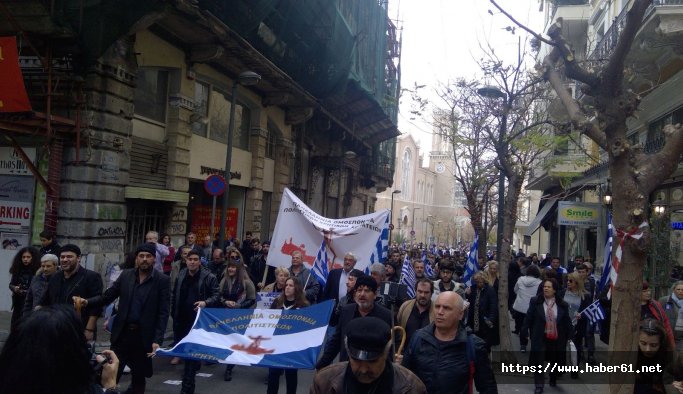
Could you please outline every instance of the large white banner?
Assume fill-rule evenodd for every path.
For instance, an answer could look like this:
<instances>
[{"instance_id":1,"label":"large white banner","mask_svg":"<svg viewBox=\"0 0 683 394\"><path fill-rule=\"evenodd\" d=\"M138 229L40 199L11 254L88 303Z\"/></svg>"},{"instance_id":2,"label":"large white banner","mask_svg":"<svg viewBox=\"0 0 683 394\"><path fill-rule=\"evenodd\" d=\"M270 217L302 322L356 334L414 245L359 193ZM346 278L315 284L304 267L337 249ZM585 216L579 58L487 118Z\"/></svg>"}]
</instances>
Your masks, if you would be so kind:
<instances>
[{"instance_id":1,"label":"large white banner","mask_svg":"<svg viewBox=\"0 0 683 394\"><path fill-rule=\"evenodd\" d=\"M267 261L267 265L289 267L291 263L291 254L295 251L300 251L306 266L311 269L324 238L326 247L328 260L331 269L342 267L344 255L349 252L353 253L358 259L355 268L364 271L370 264L371 257L377 250L377 244L389 214L389 209L361 216L339 219L329 219L317 214L302 202L287 187L284 191Z\"/></svg>"}]
</instances>

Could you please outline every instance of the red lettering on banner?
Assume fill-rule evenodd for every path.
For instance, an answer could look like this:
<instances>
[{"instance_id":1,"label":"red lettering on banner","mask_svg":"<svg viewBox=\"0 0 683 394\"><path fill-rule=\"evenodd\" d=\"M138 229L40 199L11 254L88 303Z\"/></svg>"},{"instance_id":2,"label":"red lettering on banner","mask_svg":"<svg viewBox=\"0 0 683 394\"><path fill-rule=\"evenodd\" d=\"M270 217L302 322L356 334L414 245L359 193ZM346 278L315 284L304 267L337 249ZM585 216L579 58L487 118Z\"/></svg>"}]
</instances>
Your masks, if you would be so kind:
<instances>
[{"instance_id":1,"label":"red lettering on banner","mask_svg":"<svg viewBox=\"0 0 683 394\"><path fill-rule=\"evenodd\" d=\"M28 208L22 207L0 206L0 217L5 218L9 218L30 219L30 209Z\"/></svg>"},{"instance_id":2,"label":"red lettering on banner","mask_svg":"<svg viewBox=\"0 0 683 394\"><path fill-rule=\"evenodd\" d=\"M0 112L28 112L32 110L25 87L19 64L16 37L0 37L0 77L0 107Z\"/></svg>"}]
</instances>

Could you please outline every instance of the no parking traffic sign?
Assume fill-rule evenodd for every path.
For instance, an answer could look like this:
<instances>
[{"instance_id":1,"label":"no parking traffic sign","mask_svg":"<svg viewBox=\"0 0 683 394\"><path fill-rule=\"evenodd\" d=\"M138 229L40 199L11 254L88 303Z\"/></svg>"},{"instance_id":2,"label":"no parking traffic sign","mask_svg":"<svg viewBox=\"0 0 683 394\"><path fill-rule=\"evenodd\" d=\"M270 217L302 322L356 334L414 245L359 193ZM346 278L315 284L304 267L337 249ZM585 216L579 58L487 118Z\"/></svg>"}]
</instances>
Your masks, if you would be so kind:
<instances>
[{"instance_id":1,"label":"no parking traffic sign","mask_svg":"<svg viewBox=\"0 0 683 394\"><path fill-rule=\"evenodd\" d=\"M207 193L212 196L218 196L222 195L225 191L226 187L226 182L224 178L219 175L215 174L211 175L205 180L204 187Z\"/></svg>"}]
</instances>

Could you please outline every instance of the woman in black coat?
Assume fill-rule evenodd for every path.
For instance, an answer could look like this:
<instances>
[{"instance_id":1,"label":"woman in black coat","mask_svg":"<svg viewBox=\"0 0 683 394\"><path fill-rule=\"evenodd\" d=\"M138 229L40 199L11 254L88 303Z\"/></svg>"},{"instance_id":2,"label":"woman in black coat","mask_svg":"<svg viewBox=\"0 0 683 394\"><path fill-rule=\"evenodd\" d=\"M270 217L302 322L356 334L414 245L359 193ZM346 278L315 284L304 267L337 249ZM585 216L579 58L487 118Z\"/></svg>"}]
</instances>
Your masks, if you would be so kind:
<instances>
[{"instance_id":1,"label":"woman in black coat","mask_svg":"<svg viewBox=\"0 0 683 394\"><path fill-rule=\"evenodd\" d=\"M27 294L31 283L37 271L40 267L40 254L37 248L30 247L24 247L18 251L14 257L9 270L11 277L9 284L9 288L12 294L12 305L11 330L15 329L22 315Z\"/></svg>"},{"instance_id":2,"label":"woman in black coat","mask_svg":"<svg viewBox=\"0 0 683 394\"><path fill-rule=\"evenodd\" d=\"M567 288L560 291L560 297L568 304L569 310L569 314L573 327L573 335L571 339L576 347L577 355L577 365L580 365L583 360L583 345L587 330L587 323L588 319L579 313L588 307L592 302L590 295L584 290L584 282L577 272L571 272L567 278ZM578 372L571 372L572 379L578 378Z\"/></svg>"},{"instance_id":3,"label":"woman in black coat","mask_svg":"<svg viewBox=\"0 0 683 394\"><path fill-rule=\"evenodd\" d=\"M497 294L495 290L489 286L486 280L486 275L481 271L475 273L472 280L476 285L472 286L468 299L470 305L468 308L468 320L467 325L471 328L473 333L485 341L488 350L499 343L499 339L496 334L497 323L498 319L497 302Z\"/></svg>"},{"instance_id":4,"label":"woman in black coat","mask_svg":"<svg viewBox=\"0 0 683 394\"><path fill-rule=\"evenodd\" d=\"M572 325L568 305L560 298L558 282L554 279L545 279L543 283L543 295L532 298L524 323L524 330L529 329L531 349L529 360L529 364L534 366L550 364L565 365L566 355L566 344L572 333ZM542 393L544 385L544 375L541 370L535 374L535 393ZM549 385L552 387L556 386L557 372L549 372Z\"/></svg>"}]
</instances>

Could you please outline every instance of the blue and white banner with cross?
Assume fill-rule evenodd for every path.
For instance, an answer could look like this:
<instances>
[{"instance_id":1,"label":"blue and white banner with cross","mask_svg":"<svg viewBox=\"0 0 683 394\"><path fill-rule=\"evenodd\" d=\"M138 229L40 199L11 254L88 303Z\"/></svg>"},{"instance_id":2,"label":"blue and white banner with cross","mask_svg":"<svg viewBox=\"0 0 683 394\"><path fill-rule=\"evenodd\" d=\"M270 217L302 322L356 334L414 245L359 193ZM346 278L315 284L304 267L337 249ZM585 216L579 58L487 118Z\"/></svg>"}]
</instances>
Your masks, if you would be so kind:
<instances>
[{"instance_id":1,"label":"blue and white banner with cross","mask_svg":"<svg viewBox=\"0 0 683 394\"><path fill-rule=\"evenodd\" d=\"M214 361L219 363L278 368L314 369L327 329L334 302L330 300L306 308L286 310L278 309L236 309L206 308L200 309L193 326L188 335L169 350L158 350L157 355L170 356L203 361Z\"/></svg>"}]
</instances>

